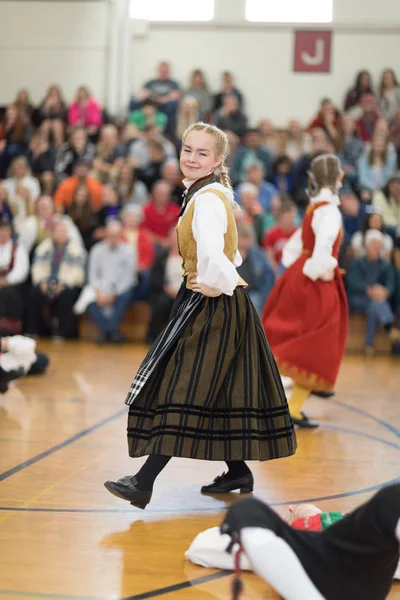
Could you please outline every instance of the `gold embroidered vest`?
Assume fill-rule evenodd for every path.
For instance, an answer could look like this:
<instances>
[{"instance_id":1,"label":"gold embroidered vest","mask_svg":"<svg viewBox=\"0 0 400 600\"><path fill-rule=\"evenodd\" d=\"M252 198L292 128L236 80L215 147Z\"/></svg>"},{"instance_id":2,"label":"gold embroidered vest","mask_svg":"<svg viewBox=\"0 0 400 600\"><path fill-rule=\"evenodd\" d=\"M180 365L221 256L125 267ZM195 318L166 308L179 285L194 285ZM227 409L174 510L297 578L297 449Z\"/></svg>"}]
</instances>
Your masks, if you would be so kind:
<instances>
[{"instance_id":1,"label":"gold embroidered vest","mask_svg":"<svg viewBox=\"0 0 400 600\"><path fill-rule=\"evenodd\" d=\"M194 212L194 208L196 200L194 200L187 210L177 228L177 233L179 249L180 254L183 260L182 266L187 279L186 288L191 289L189 280L197 271L197 245L193 235L192 224ZM226 197L222 191L215 189L207 189L204 193L212 192L220 198L224 204L227 215L227 231L224 235L224 253L233 265L238 247L238 238L237 229L231 202ZM238 274L238 281L237 286L245 287L247 284Z\"/></svg>"}]
</instances>

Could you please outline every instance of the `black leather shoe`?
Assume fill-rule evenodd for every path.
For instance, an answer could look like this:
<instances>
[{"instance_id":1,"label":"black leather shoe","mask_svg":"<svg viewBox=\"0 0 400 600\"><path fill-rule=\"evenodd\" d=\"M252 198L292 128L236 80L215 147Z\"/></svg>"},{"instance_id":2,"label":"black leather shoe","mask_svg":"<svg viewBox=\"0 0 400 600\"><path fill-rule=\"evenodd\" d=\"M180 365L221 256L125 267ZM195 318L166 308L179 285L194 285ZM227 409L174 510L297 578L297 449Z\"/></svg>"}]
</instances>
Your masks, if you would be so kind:
<instances>
[{"instance_id":1,"label":"black leather shoe","mask_svg":"<svg viewBox=\"0 0 400 600\"><path fill-rule=\"evenodd\" d=\"M302 418L300 419L292 417L293 424L301 428L317 428L320 426L318 422L314 420L310 419L302 412L301 411Z\"/></svg>"},{"instance_id":2,"label":"black leather shoe","mask_svg":"<svg viewBox=\"0 0 400 600\"><path fill-rule=\"evenodd\" d=\"M108 491L119 498L129 501L134 506L143 510L144 510L151 499L152 495L152 491L143 491L138 488L135 476L125 476L116 482L108 481L104 483L104 485Z\"/></svg>"},{"instance_id":3,"label":"black leather shoe","mask_svg":"<svg viewBox=\"0 0 400 600\"><path fill-rule=\"evenodd\" d=\"M241 478L235 479L229 479L226 473L224 473L220 476L216 477L212 484L201 487L201 493L206 494L224 494L239 489L241 494L252 493L254 486L254 479L251 473Z\"/></svg>"},{"instance_id":4,"label":"black leather shoe","mask_svg":"<svg viewBox=\"0 0 400 600\"><path fill-rule=\"evenodd\" d=\"M314 390L310 393L313 395L321 398L326 399L333 397L335 395L335 391L322 391Z\"/></svg>"}]
</instances>

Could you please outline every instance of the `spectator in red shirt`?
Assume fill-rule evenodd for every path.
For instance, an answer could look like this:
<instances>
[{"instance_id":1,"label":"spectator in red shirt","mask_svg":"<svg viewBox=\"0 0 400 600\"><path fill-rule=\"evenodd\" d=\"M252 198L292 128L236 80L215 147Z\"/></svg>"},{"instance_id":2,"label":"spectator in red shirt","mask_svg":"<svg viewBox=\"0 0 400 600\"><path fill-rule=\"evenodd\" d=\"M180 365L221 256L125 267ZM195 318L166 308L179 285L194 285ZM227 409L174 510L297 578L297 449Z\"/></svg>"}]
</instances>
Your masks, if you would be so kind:
<instances>
[{"instance_id":1,"label":"spectator in red shirt","mask_svg":"<svg viewBox=\"0 0 400 600\"><path fill-rule=\"evenodd\" d=\"M361 118L357 122L357 132L362 141L367 142L371 141L373 136L376 123L380 117L376 100L372 94L364 94L361 99L360 104L363 114Z\"/></svg>"},{"instance_id":2,"label":"spectator in red shirt","mask_svg":"<svg viewBox=\"0 0 400 600\"><path fill-rule=\"evenodd\" d=\"M175 227L178 221L178 217L180 212L180 208L172 202L171 190L171 186L164 181L158 181L153 187L150 202L143 207L144 219L141 227L146 229L151 233L154 244L163 247L168 247L168 234L171 228Z\"/></svg>"},{"instance_id":3,"label":"spectator in red shirt","mask_svg":"<svg viewBox=\"0 0 400 600\"><path fill-rule=\"evenodd\" d=\"M279 217L277 225L273 227L264 235L263 246L266 251L267 256L275 272L277 272L281 261L283 249L289 239L296 230L297 228L296 224L297 210L296 205L291 201L289 200L282 203L279 214Z\"/></svg>"}]
</instances>

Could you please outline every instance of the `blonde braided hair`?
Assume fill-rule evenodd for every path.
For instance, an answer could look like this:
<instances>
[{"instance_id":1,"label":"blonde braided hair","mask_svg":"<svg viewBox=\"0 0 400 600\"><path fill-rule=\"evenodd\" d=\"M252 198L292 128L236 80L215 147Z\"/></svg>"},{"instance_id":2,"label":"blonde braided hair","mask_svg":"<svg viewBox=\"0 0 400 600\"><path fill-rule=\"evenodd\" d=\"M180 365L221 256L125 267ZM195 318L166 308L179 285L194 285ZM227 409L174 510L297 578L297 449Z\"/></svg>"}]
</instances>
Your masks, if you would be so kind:
<instances>
[{"instance_id":1,"label":"blonde braided hair","mask_svg":"<svg viewBox=\"0 0 400 600\"><path fill-rule=\"evenodd\" d=\"M228 138L226 134L220 129L213 125L202 122L198 122L191 125L186 129L182 137L183 144L188 134L193 131L202 131L214 137L216 144L216 152L218 156L222 156L222 163L214 171L215 175L219 178L222 185L232 191L231 179L230 181L229 170L226 164L227 159L229 155L230 149Z\"/></svg>"},{"instance_id":2,"label":"blonde braided hair","mask_svg":"<svg viewBox=\"0 0 400 600\"><path fill-rule=\"evenodd\" d=\"M314 158L311 164L311 170L309 174L308 192L311 197L316 196L322 188L328 188L336 195L340 186L338 183L338 179L343 173L340 160L334 154L324 154Z\"/></svg>"}]
</instances>

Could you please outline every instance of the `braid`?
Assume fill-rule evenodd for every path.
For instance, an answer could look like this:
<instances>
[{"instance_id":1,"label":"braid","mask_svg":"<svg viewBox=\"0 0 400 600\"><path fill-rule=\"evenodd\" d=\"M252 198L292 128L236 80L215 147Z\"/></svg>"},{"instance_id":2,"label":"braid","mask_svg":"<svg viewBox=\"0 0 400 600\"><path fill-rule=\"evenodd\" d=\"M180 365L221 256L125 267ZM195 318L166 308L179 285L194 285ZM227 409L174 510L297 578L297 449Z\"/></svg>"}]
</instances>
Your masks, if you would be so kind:
<instances>
[{"instance_id":1,"label":"braid","mask_svg":"<svg viewBox=\"0 0 400 600\"><path fill-rule=\"evenodd\" d=\"M311 197L316 196L322 188L329 188L335 195L338 191L338 179L342 173L340 160L334 154L325 154L315 157L311 164L311 171L308 182L308 192Z\"/></svg>"},{"instance_id":2,"label":"braid","mask_svg":"<svg viewBox=\"0 0 400 600\"><path fill-rule=\"evenodd\" d=\"M216 142L216 150L217 156L222 156L222 162L220 166L215 169L215 175L219 178L222 185L232 191L232 187L228 167L225 165L230 152L229 140L225 132L213 125L201 122L198 123L195 123L188 127L184 133L182 138L183 142L187 136L191 131L202 131L214 137Z\"/></svg>"}]
</instances>

